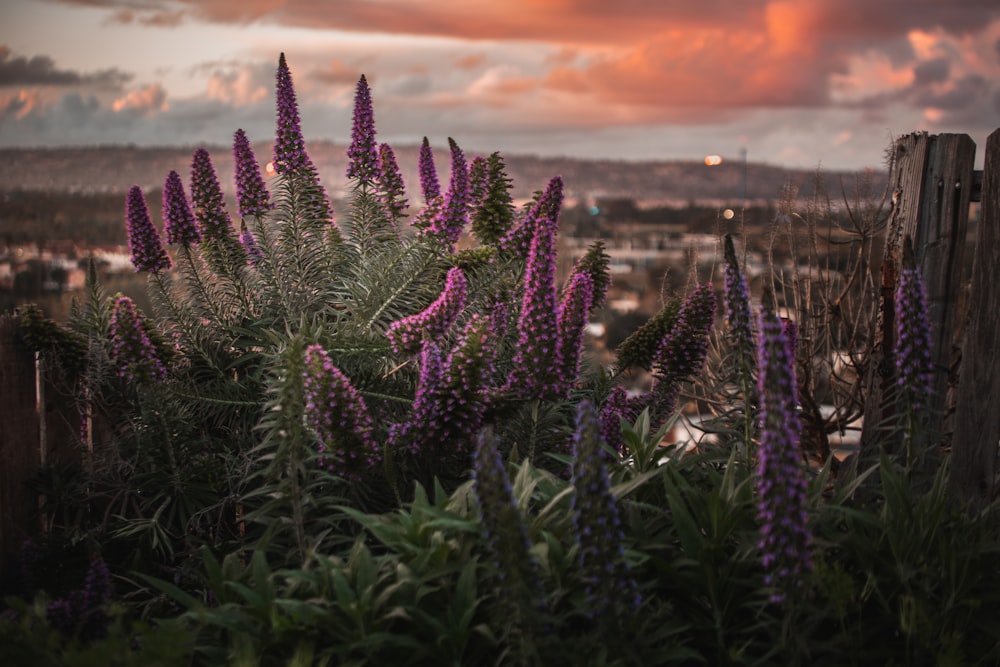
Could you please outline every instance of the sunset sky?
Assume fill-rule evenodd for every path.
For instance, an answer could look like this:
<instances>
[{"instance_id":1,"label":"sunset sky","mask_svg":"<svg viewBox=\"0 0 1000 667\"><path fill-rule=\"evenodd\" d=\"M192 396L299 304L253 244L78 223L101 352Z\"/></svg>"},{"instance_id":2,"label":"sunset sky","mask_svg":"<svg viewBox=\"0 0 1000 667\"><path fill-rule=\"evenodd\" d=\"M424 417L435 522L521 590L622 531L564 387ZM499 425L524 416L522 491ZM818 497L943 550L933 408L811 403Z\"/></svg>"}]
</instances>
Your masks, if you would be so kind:
<instances>
[{"instance_id":1,"label":"sunset sky","mask_svg":"<svg viewBox=\"0 0 1000 667\"><path fill-rule=\"evenodd\" d=\"M711 152L734 157L744 148L750 159L788 166L857 169L880 165L890 138L916 130L968 133L982 147L989 132L1000 126L1000 0L1 0L0 5L0 146L229 144L234 130L243 127L254 142L273 138L274 78L279 53L285 51L298 93L305 138L348 142L354 86L363 72L371 85L379 141L413 144L426 135L438 147L452 135L466 151L638 159L700 159Z\"/></svg>"}]
</instances>

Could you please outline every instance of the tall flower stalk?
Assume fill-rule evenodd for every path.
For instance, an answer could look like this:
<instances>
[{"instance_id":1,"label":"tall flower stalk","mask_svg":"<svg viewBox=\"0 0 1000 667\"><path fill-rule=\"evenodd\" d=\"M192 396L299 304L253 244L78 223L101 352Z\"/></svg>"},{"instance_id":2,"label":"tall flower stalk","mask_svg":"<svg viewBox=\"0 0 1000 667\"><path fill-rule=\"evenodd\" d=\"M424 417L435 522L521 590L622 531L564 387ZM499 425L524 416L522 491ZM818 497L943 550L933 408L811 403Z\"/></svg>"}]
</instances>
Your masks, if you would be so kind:
<instances>
[{"instance_id":1,"label":"tall flower stalk","mask_svg":"<svg viewBox=\"0 0 1000 667\"><path fill-rule=\"evenodd\" d=\"M346 174L348 179L355 179L364 186L370 186L379 180L379 158L371 95L365 75L361 75L356 87L353 115L352 140L348 150L348 165Z\"/></svg>"},{"instance_id":2,"label":"tall flower stalk","mask_svg":"<svg viewBox=\"0 0 1000 667\"><path fill-rule=\"evenodd\" d=\"M462 150L454 140L449 137L449 144L451 151L451 163L450 184L445 196L442 208L431 224L429 231L443 240L449 245L453 245L459 238L468 221L469 181L468 167Z\"/></svg>"},{"instance_id":3,"label":"tall flower stalk","mask_svg":"<svg viewBox=\"0 0 1000 667\"><path fill-rule=\"evenodd\" d=\"M437 299L421 312L396 321L391 324L387 334L394 352L401 355L418 353L424 340L435 341L449 329L465 306L467 283L461 268L453 267L447 274L444 289Z\"/></svg>"},{"instance_id":4,"label":"tall flower stalk","mask_svg":"<svg viewBox=\"0 0 1000 667\"><path fill-rule=\"evenodd\" d=\"M760 319L760 339L758 353L760 408L760 442L756 484L760 530L759 547L771 603L782 604L801 586L802 576L812 569L810 550L811 537L807 522L806 478L801 466L799 437L801 425L796 407L797 390L794 363L781 321L773 312L763 312Z\"/></svg>"},{"instance_id":5,"label":"tall flower stalk","mask_svg":"<svg viewBox=\"0 0 1000 667\"><path fill-rule=\"evenodd\" d=\"M932 356L932 341L926 290L921 272L914 262L908 238L904 249L904 262L896 292L895 307L897 345L895 358L898 403L903 416L907 465L910 469L924 460L926 449L933 436L926 431L929 422L927 414L933 405L934 387L934 366Z\"/></svg>"},{"instance_id":6,"label":"tall flower stalk","mask_svg":"<svg viewBox=\"0 0 1000 667\"><path fill-rule=\"evenodd\" d=\"M744 404L743 414L744 422L744 430L743 441L746 448L748 466L750 461L750 449L753 441L756 417L755 412L758 401L756 389L756 345L753 332L749 290L746 277L739 264L732 238L728 233L724 240L724 251L725 265L724 270L726 319L728 327L728 336L735 364L735 373Z\"/></svg>"},{"instance_id":7,"label":"tall flower stalk","mask_svg":"<svg viewBox=\"0 0 1000 667\"><path fill-rule=\"evenodd\" d=\"M578 547L578 561L586 595L584 607L589 617L597 619L608 615L617 616L624 611L635 611L641 603L641 596L624 553L624 532L621 526L617 502L611 490L601 435L601 425L593 406L588 400L578 405L572 449L572 483L575 491L572 497L571 510L575 536Z\"/></svg>"},{"instance_id":8,"label":"tall flower stalk","mask_svg":"<svg viewBox=\"0 0 1000 667\"><path fill-rule=\"evenodd\" d=\"M404 184L393 149L388 144L382 143L379 148L378 193L379 199L389 218L394 222L405 216L405 212L408 206Z\"/></svg>"},{"instance_id":9,"label":"tall flower stalk","mask_svg":"<svg viewBox=\"0 0 1000 667\"><path fill-rule=\"evenodd\" d=\"M254 152L244 131L240 128L234 135L233 150L235 169L235 175L238 209L241 216L245 218L252 216L259 217L265 214L271 207L269 194L264 184Z\"/></svg>"},{"instance_id":10,"label":"tall flower stalk","mask_svg":"<svg viewBox=\"0 0 1000 667\"><path fill-rule=\"evenodd\" d=\"M573 275L565 289L559 308L557 320L557 334L556 373L561 382L560 392L563 397L568 396L579 374L581 353L583 346L584 332L590 315L594 289L593 280L589 273L582 272Z\"/></svg>"},{"instance_id":11,"label":"tall flower stalk","mask_svg":"<svg viewBox=\"0 0 1000 667\"><path fill-rule=\"evenodd\" d=\"M119 376L131 382L137 383L166 380L167 368L150 339L143 321L131 299L121 295L115 302L111 312L109 333L110 345L109 355L112 362L117 368Z\"/></svg>"},{"instance_id":12,"label":"tall flower stalk","mask_svg":"<svg viewBox=\"0 0 1000 667\"><path fill-rule=\"evenodd\" d=\"M150 218L147 205L141 190L138 186L131 186L126 201L126 211L127 233L131 254L131 260L137 272L144 271L155 274L161 270L165 271L171 267L171 261L162 245L160 237Z\"/></svg>"},{"instance_id":13,"label":"tall flower stalk","mask_svg":"<svg viewBox=\"0 0 1000 667\"><path fill-rule=\"evenodd\" d=\"M421 189L425 204L429 205L441 195L440 186L432 149L426 136L424 136L419 151L418 166Z\"/></svg>"},{"instance_id":14,"label":"tall flower stalk","mask_svg":"<svg viewBox=\"0 0 1000 667\"><path fill-rule=\"evenodd\" d=\"M167 244L179 244L185 247L199 243L201 239L201 235L198 229L185 192L181 178L177 172L172 170L168 175L165 181L162 198L162 211Z\"/></svg>"},{"instance_id":15,"label":"tall flower stalk","mask_svg":"<svg viewBox=\"0 0 1000 667\"><path fill-rule=\"evenodd\" d=\"M507 390L523 398L547 398L558 394L562 381L555 372L556 366L558 338L555 280L555 253L552 226L541 219L534 227L534 235L531 243L524 280L524 289L518 326L518 341L513 361L513 367L507 383Z\"/></svg>"},{"instance_id":16,"label":"tall flower stalk","mask_svg":"<svg viewBox=\"0 0 1000 667\"><path fill-rule=\"evenodd\" d=\"M304 390L305 394L305 420L320 440L320 464L348 480L357 480L377 465L381 459L380 451L373 437L374 425L364 400L341 370L334 365L326 351L319 345L310 345L305 352Z\"/></svg>"}]
</instances>

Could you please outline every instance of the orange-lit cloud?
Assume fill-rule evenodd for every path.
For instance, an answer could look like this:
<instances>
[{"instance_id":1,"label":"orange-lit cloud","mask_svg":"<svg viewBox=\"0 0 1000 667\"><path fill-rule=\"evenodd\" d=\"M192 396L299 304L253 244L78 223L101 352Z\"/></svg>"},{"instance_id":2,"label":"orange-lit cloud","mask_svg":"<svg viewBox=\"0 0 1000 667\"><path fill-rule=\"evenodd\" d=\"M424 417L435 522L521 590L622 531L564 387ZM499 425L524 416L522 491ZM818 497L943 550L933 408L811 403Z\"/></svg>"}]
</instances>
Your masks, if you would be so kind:
<instances>
[{"instance_id":1,"label":"orange-lit cloud","mask_svg":"<svg viewBox=\"0 0 1000 667\"><path fill-rule=\"evenodd\" d=\"M132 90L112 103L111 108L116 112L136 112L140 114L149 114L168 110L168 106L165 92L160 84L152 84Z\"/></svg>"},{"instance_id":2,"label":"orange-lit cloud","mask_svg":"<svg viewBox=\"0 0 1000 667\"><path fill-rule=\"evenodd\" d=\"M255 79L254 72L249 68L243 67L236 72L224 73L215 73L209 79L207 84L206 95L208 99L219 101L232 106L246 106L260 103L269 97L270 90Z\"/></svg>"}]
</instances>

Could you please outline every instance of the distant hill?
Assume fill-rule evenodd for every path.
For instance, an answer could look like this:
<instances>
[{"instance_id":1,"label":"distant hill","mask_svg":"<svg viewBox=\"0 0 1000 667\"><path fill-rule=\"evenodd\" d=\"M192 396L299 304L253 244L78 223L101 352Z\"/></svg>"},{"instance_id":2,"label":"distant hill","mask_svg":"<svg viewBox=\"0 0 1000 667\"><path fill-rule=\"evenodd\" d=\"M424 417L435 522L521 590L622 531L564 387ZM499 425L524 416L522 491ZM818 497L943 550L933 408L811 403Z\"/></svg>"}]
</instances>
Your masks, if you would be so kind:
<instances>
[{"instance_id":1,"label":"distant hill","mask_svg":"<svg viewBox=\"0 0 1000 667\"><path fill-rule=\"evenodd\" d=\"M528 198L533 191L543 189L550 178L558 174L564 178L567 198L629 198L637 200L681 204L691 201L739 201L744 188L744 165L736 159L711 168L697 161L642 161L590 160L520 155L503 155L514 184L514 198ZM136 183L147 191L161 188L168 171L176 169L187 183L193 147L138 148L133 145L44 149L0 148L0 190L20 190L89 193L121 193ZM812 195L817 174L815 170L795 170L752 161L746 165L745 193L749 200L771 200L779 198L787 183L797 189L800 197ZM346 194L346 146L326 142L311 142L307 148L331 195L338 199ZM413 204L418 201L417 146L394 147ZM224 190L232 194L233 159L230 147L209 147ZM845 172L821 172L827 189L838 200L842 182L850 192L859 174ZM449 162L447 146L433 147L442 184L446 187ZM271 155L271 143L255 145L256 156L265 163ZM876 180L884 183L885 174L875 174Z\"/></svg>"}]
</instances>

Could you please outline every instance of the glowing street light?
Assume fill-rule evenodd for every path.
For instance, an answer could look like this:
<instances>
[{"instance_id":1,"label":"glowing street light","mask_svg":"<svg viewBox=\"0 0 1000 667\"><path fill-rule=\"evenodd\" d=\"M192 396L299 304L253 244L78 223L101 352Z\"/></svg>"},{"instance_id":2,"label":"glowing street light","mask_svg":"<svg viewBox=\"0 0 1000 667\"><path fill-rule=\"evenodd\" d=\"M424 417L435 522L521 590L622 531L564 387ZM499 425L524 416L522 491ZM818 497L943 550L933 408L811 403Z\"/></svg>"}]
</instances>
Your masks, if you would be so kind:
<instances>
[{"instance_id":1,"label":"glowing street light","mask_svg":"<svg viewBox=\"0 0 1000 667\"><path fill-rule=\"evenodd\" d=\"M715 154L707 155L704 160L706 166L717 166L722 164L723 160L722 156Z\"/></svg>"}]
</instances>

